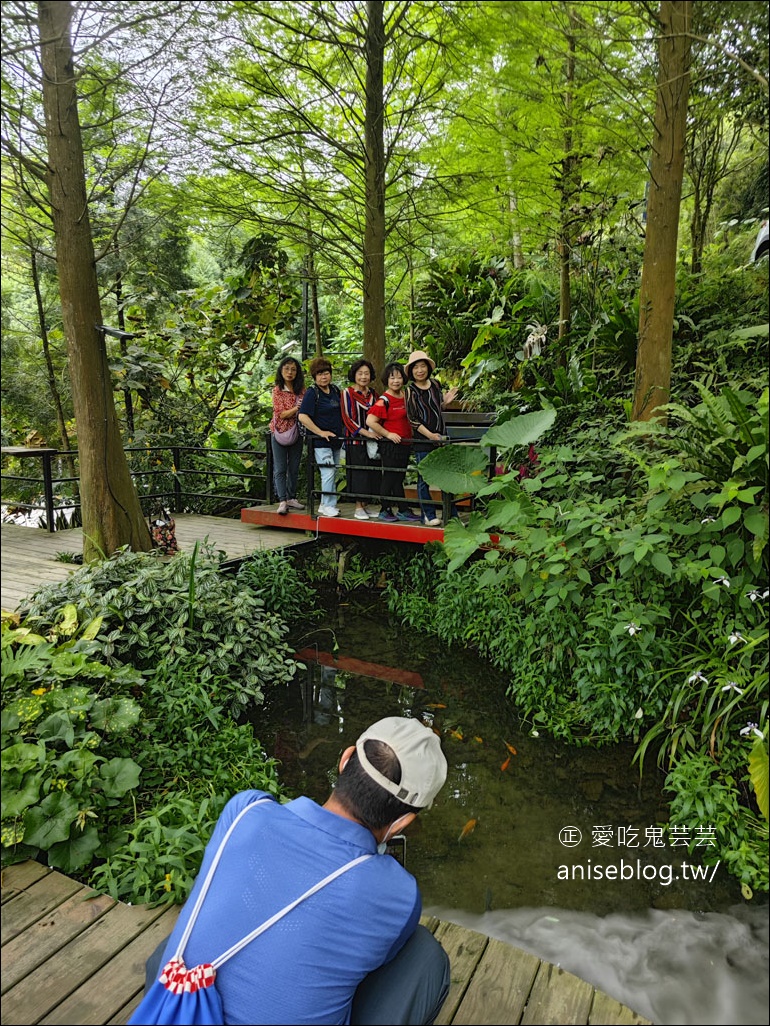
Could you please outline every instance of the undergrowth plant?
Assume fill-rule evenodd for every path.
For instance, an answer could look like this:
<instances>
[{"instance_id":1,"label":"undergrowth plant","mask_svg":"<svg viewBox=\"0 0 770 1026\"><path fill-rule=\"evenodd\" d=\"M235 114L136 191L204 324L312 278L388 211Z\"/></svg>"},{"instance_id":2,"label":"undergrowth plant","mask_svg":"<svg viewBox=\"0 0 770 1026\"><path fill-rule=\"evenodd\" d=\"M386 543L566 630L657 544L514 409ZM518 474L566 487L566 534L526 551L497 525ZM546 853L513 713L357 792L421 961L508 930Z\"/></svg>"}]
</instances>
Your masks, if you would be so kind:
<instances>
[{"instance_id":1,"label":"undergrowth plant","mask_svg":"<svg viewBox=\"0 0 770 1026\"><path fill-rule=\"evenodd\" d=\"M475 495L477 507L467 522L449 521L430 582L409 590L393 579L388 594L391 609L414 627L472 646L510 676L509 694L536 734L546 731L573 744L600 743L629 738L639 743L639 762L653 748L669 772L669 785L687 789L692 803L673 803L672 817L712 807L699 799L698 788L707 786L712 799L724 789L741 813L733 828L720 830L716 853L748 887L767 889L767 873L756 873L757 854L766 843L767 771L768 392L724 387L717 396L701 385L697 405L670 407L671 428L641 436L631 427L574 430L564 444L539 444L537 476L520 477L515 441L525 445L522 421L550 430L541 413L519 417L491 429L481 443L498 445L510 470L487 483L473 450L450 446L426 457L420 471L431 486ZM702 756L712 761L714 779L684 771ZM746 853L746 858L726 858L732 848Z\"/></svg>"},{"instance_id":2,"label":"undergrowth plant","mask_svg":"<svg viewBox=\"0 0 770 1026\"><path fill-rule=\"evenodd\" d=\"M87 865L104 844L122 799L138 788L142 767L123 749L120 740L133 731L141 715L137 701L120 693L143 682L139 674L125 667L113 669L99 660L100 645L94 640L100 626L99 618L80 627L71 604L45 637L25 627L14 627L7 621L2 622L2 847L18 848L27 855L45 853L48 864L69 874Z\"/></svg>"},{"instance_id":3,"label":"undergrowth plant","mask_svg":"<svg viewBox=\"0 0 770 1026\"><path fill-rule=\"evenodd\" d=\"M263 701L266 686L291 680L295 667L286 643L287 623L282 617L268 610L263 596L232 575L221 573L219 555L207 545L191 555L180 554L168 563L158 560L153 554L124 551L105 561L83 567L63 582L39 590L24 613L30 622L46 627L65 604L73 603L79 612L103 617L100 638L104 657L146 670L183 662L198 684L209 686L236 717L249 703Z\"/></svg>"},{"instance_id":4,"label":"undergrowth plant","mask_svg":"<svg viewBox=\"0 0 770 1026\"><path fill-rule=\"evenodd\" d=\"M271 579L278 567L273 555L258 554L243 577L220 572L218 554L206 547L163 563L151 554L120 553L104 562L83 567L59 585L39 590L29 604L24 623L4 623L2 639L3 863L36 855L125 901L171 903L185 900L198 869L203 849L225 802L240 789L256 788L280 795L276 760L267 757L249 725L236 720L248 706L262 701L266 688L289 681L296 667L285 641L288 623L265 602L312 614L313 591L296 578L289 559L279 568L289 570L282 583Z\"/></svg>"}]
</instances>

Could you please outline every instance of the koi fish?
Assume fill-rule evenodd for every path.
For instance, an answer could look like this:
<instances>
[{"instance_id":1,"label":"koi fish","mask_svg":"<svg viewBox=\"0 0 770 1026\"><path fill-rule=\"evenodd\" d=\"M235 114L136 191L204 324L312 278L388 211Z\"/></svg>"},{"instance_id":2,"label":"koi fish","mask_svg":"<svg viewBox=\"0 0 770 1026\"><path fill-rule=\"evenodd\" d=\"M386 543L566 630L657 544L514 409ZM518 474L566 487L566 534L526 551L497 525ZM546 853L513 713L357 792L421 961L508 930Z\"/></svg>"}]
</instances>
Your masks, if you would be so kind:
<instances>
[{"instance_id":1,"label":"koi fish","mask_svg":"<svg viewBox=\"0 0 770 1026\"><path fill-rule=\"evenodd\" d=\"M425 708L430 709L445 709L447 708L446 704L442 703L430 703L425 706Z\"/></svg>"},{"instance_id":2,"label":"koi fish","mask_svg":"<svg viewBox=\"0 0 770 1026\"><path fill-rule=\"evenodd\" d=\"M505 745L507 749L511 754L512 755L516 756L517 752L516 748L512 745L506 742L505 741Z\"/></svg>"},{"instance_id":3,"label":"koi fish","mask_svg":"<svg viewBox=\"0 0 770 1026\"><path fill-rule=\"evenodd\" d=\"M447 731L449 735L459 741L465 740L462 734L459 730L451 729Z\"/></svg>"},{"instance_id":4,"label":"koi fish","mask_svg":"<svg viewBox=\"0 0 770 1026\"><path fill-rule=\"evenodd\" d=\"M509 768L511 760L511 756L508 756L502 764L501 763L500 770L501 772L505 772Z\"/></svg>"},{"instance_id":5,"label":"koi fish","mask_svg":"<svg viewBox=\"0 0 770 1026\"><path fill-rule=\"evenodd\" d=\"M465 838L474 831L477 825L478 821L477 819L470 819L465 825L462 829L458 838L458 842Z\"/></svg>"},{"instance_id":6,"label":"koi fish","mask_svg":"<svg viewBox=\"0 0 770 1026\"><path fill-rule=\"evenodd\" d=\"M479 736L474 736L473 740L480 744L484 744L483 739Z\"/></svg>"},{"instance_id":7,"label":"koi fish","mask_svg":"<svg viewBox=\"0 0 770 1026\"><path fill-rule=\"evenodd\" d=\"M299 759L303 760L308 758L315 748L324 743L331 743L331 739L325 738L317 738L312 740L302 749L297 753Z\"/></svg>"}]
</instances>

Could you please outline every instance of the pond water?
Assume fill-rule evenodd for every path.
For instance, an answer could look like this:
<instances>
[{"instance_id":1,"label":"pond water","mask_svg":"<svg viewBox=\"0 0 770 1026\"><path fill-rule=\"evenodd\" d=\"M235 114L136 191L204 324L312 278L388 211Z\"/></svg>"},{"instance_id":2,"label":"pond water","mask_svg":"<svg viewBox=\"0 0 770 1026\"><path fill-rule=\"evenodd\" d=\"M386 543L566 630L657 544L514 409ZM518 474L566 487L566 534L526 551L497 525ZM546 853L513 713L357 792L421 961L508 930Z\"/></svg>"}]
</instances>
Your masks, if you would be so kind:
<instances>
[{"instance_id":1,"label":"pond water","mask_svg":"<svg viewBox=\"0 0 770 1026\"><path fill-rule=\"evenodd\" d=\"M388 714L418 717L440 732L449 767L447 782L432 809L420 815L407 836L407 867L419 881L426 910L526 949L585 977L657 1023L767 1023L767 905L746 906L736 882L721 868L705 870L696 856L661 833L667 818L661 777L650 764L640 784L631 746L568 748L521 725L505 693L505 680L481 660L391 622L378 597L371 595L332 608L322 626L292 640L307 664L285 690L274 691L255 717L255 730L268 751L282 760L281 778L288 789L323 802L328 795L342 750L370 723ZM708 846L708 824L692 823L688 834ZM726 1000L714 1000L714 986Z\"/></svg>"}]
</instances>

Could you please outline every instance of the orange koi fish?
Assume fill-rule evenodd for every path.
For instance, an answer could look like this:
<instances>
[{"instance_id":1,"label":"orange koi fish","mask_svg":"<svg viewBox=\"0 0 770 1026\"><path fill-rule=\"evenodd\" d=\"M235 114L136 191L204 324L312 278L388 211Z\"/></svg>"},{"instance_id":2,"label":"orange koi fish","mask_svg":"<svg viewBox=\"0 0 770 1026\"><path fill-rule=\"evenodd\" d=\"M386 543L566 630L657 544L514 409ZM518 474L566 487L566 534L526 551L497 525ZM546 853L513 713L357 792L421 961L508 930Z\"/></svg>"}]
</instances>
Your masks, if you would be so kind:
<instances>
[{"instance_id":1,"label":"orange koi fish","mask_svg":"<svg viewBox=\"0 0 770 1026\"><path fill-rule=\"evenodd\" d=\"M516 756L517 752L516 748L512 745L506 742L505 741L505 745L507 749L511 754L512 755Z\"/></svg>"},{"instance_id":2,"label":"orange koi fish","mask_svg":"<svg viewBox=\"0 0 770 1026\"><path fill-rule=\"evenodd\" d=\"M430 709L445 709L447 708L446 704L442 703L429 703L424 707Z\"/></svg>"},{"instance_id":3,"label":"orange koi fish","mask_svg":"<svg viewBox=\"0 0 770 1026\"><path fill-rule=\"evenodd\" d=\"M484 743L482 738L479 736L474 736L473 740L480 744Z\"/></svg>"},{"instance_id":4,"label":"orange koi fish","mask_svg":"<svg viewBox=\"0 0 770 1026\"><path fill-rule=\"evenodd\" d=\"M501 772L505 772L509 768L511 761L511 756L508 756L502 764L501 763L500 770Z\"/></svg>"},{"instance_id":5,"label":"orange koi fish","mask_svg":"<svg viewBox=\"0 0 770 1026\"><path fill-rule=\"evenodd\" d=\"M478 821L477 819L470 819L465 825L460 833L458 838L458 842L460 841L472 833L477 825Z\"/></svg>"},{"instance_id":6,"label":"orange koi fish","mask_svg":"<svg viewBox=\"0 0 770 1026\"><path fill-rule=\"evenodd\" d=\"M450 736L459 741L465 740L462 734L459 730L451 729L447 731Z\"/></svg>"}]
</instances>

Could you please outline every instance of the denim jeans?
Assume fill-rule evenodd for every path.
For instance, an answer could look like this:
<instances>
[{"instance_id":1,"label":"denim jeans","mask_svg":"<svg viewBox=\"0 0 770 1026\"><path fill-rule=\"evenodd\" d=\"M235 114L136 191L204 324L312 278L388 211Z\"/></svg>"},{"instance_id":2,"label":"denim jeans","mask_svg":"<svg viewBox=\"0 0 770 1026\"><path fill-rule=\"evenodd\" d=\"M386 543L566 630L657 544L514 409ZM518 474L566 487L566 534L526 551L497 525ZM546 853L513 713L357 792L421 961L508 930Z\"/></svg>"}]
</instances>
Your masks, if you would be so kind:
<instances>
[{"instance_id":1,"label":"denim jeans","mask_svg":"<svg viewBox=\"0 0 770 1026\"><path fill-rule=\"evenodd\" d=\"M418 473L417 487L417 491L421 512L425 516L432 518L436 515L436 512L441 510L441 506L436 504L431 498L430 487ZM414 456L415 462L419 467L419 463L429 454L428 451L424 451L414 450Z\"/></svg>"},{"instance_id":2,"label":"denim jeans","mask_svg":"<svg viewBox=\"0 0 770 1026\"><path fill-rule=\"evenodd\" d=\"M303 440L300 436L293 445L285 446L276 442L275 437L271 435L274 486L278 502L297 498L297 489L298 475L303 446Z\"/></svg>"},{"instance_id":3,"label":"denim jeans","mask_svg":"<svg viewBox=\"0 0 770 1026\"><path fill-rule=\"evenodd\" d=\"M340 465L342 454L342 449L320 448L314 448L315 460L319 468L321 483L321 504L335 509L337 505L337 494L335 482L336 476L336 470Z\"/></svg>"}]
</instances>

